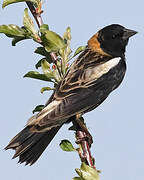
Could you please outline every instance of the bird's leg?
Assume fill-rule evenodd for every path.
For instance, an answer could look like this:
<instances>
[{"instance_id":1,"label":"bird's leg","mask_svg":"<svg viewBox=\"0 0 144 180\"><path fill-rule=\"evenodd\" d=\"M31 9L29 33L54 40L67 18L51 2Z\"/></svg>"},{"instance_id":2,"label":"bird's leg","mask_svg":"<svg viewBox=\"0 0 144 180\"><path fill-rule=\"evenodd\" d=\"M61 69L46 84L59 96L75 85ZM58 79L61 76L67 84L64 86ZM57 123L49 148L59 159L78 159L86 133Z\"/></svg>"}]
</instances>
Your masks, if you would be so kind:
<instances>
[{"instance_id":1,"label":"bird's leg","mask_svg":"<svg viewBox=\"0 0 144 180\"><path fill-rule=\"evenodd\" d=\"M84 120L80 115L78 116L78 115L76 116L71 119L73 123L73 126L69 129L77 131L76 132L76 142L79 146L78 150L79 156L82 162L84 162L91 167L95 168L95 163L94 159L91 154L90 147L93 141L92 142L92 137L89 132L85 124L84 125Z\"/></svg>"},{"instance_id":2,"label":"bird's leg","mask_svg":"<svg viewBox=\"0 0 144 180\"><path fill-rule=\"evenodd\" d=\"M90 148L92 143L93 143L93 139L85 124L84 121L83 117L80 116L82 115L76 115L75 122L76 120L77 125L78 125L80 130L83 132L84 132L84 136L82 139L78 138L80 139L76 139L78 140L75 142L79 144L80 141L87 140L89 144Z\"/></svg>"}]
</instances>

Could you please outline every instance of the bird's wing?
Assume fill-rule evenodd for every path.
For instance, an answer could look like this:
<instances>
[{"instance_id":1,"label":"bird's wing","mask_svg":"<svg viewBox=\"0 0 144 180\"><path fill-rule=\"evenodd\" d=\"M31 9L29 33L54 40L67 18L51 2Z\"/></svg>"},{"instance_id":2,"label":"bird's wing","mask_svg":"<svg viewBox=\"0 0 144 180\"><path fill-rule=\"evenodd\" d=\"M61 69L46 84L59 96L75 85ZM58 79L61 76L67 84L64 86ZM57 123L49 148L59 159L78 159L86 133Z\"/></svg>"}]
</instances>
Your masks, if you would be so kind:
<instances>
[{"instance_id":1,"label":"bird's wing","mask_svg":"<svg viewBox=\"0 0 144 180\"><path fill-rule=\"evenodd\" d=\"M85 67L81 66L80 67L76 66L76 60L74 63L71 67L65 78L63 80L59 85L54 95L54 100L39 113L36 118L30 121L30 124L35 124L42 128L40 129L45 129L45 128L49 129L56 126L60 126L62 124L67 121L68 118L74 115L85 112L86 111L94 106L98 106L108 95L114 88L115 84L115 82L113 82L114 76L109 74L119 63L121 59L122 58L115 58L113 59L108 61L104 63L98 63L97 65L89 66ZM115 74L115 72L112 73Z\"/></svg>"}]
</instances>

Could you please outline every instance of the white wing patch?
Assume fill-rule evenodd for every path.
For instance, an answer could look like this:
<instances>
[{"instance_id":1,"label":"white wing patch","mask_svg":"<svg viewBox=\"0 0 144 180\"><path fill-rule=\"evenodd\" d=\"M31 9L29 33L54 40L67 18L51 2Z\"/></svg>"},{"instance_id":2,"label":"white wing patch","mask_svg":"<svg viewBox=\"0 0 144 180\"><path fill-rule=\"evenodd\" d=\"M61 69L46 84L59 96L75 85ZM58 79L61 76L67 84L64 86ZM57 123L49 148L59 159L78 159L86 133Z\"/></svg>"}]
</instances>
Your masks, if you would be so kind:
<instances>
[{"instance_id":1,"label":"white wing patch","mask_svg":"<svg viewBox=\"0 0 144 180\"><path fill-rule=\"evenodd\" d=\"M122 57L117 57L115 58L114 58L110 60L105 63L106 64L111 68L112 68L118 64L120 62L121 58Z\"/></svg>"},{"instance_id":2,"label":"white wing patch","mask_svg":"<svg viewBox=\"0 0 144 180\"><path fill-rule=\"evenodd\" d=\"M122 57L118 57L114 58L104 63L99 65L92 69L90 69L90 68L86 70L86 74L84 75L86 75L86 79L88 79L90 81L95 80L99 78L103 75L107 73L108 72L120 62L121 58Z\"/></svg>"}]
</instances>

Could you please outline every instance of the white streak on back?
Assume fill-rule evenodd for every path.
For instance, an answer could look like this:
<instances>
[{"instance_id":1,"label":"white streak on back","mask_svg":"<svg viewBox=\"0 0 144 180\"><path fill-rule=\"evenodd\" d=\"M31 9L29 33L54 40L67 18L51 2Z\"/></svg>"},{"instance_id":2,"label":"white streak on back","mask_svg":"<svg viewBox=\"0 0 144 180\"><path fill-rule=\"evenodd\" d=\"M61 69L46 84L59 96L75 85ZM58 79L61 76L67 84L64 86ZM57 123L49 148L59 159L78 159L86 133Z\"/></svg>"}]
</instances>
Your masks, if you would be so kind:
<instances>
[{"instance_id":1,"label":"white streak on back","mask_svg":"<svg viewBox=\"0 0 144 180\"><path fill-rule=\"evenodd\" d=\"M99 78L103 75L107 73L120 62L121 58L122 57L117 57L115 58L114 58L102 64L96 66L95 68L91 69L90 68L86 70L86 74L84 75L86 75L86 79L90 80L89 81L98 79Z\"/></svg>"},{"instance_id":2,"label":"white streak on back","mask_svg":"<svg viewBox=\"0 0 144 180\"><path fill-rule=\"evenodd\" d=\"M59 100L55 100L53 101L49 104L41 111L36 115L31 117L28 121L27 125L31 125L34 124L39 121L46 116L58 106L61 102L60 100L58 101Z\"/></svg>"}]
</instances>

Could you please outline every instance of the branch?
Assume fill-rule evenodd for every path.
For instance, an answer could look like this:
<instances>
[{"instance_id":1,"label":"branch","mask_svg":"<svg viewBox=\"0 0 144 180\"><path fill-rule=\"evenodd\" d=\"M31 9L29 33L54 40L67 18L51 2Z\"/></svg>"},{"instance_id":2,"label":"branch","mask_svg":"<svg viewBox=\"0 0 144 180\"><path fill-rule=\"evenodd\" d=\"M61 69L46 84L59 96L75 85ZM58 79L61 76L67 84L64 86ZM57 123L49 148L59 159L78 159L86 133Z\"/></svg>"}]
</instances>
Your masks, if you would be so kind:
<instances>
[{"instance_id":1,"label":"branch","mask_svg":"<svg viewBox=\"0 0 144 180\"><path fill-rule=\"evenodd\" d=\"M57 63L58 58L56 54L57 53L51 52L50 55L53 61L53 62L56 66L59 74L62 79L63 77L62 72L59 67Z\"/></svg>"},{"instance_id":2,"label":"branch","mask_svg":"<svg viewBox=\"0 0 144 180\"><path fill-rule=\"evenodd\" d=\"M84 162L91 167L95 169L94 160L94 159L91 154L90 148L92 143L93 143L92 137L83 121L84 119L82 117L80 118L75 117L77 118L73 119L73 124L76 131L76 133L77 145L78 143L80 147L78 152L82 162Z\"/></svg>"},{"instance_id":3,"label":"branch","mask_svg":"<svg viewBox=\"0 0 144 180\"><path fill-rule=\"evenodd\" d=\"M43 21L41 15L43 12L41 9L39 13L35 7L34 7L33 3L29 2L26 2L26 3L30 10L34 18L35 19L38 26L40 29L40 27L43 23Z\"/></svg>"},{"instance_id":4,"label":"branch","mask_svg":"<svg viewBox=\"0 0 144 180\"><path fill-rule=\"evenodd\" d=\"M90 147L88 141L84 138L86 138L86 136L85 132L81 131L82 130L77 130L76 133L76 137L77 139L81 139L81 142L79 142L82 148L82 152L83 150L82 154L80 151L79 154L79 155L82 160L82 162L84 162L91 167L95 168L94 164L93 163L93 158L91 154Z\"/></svg>"}]
</instances>

